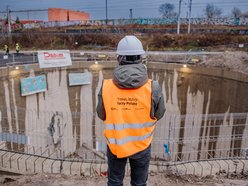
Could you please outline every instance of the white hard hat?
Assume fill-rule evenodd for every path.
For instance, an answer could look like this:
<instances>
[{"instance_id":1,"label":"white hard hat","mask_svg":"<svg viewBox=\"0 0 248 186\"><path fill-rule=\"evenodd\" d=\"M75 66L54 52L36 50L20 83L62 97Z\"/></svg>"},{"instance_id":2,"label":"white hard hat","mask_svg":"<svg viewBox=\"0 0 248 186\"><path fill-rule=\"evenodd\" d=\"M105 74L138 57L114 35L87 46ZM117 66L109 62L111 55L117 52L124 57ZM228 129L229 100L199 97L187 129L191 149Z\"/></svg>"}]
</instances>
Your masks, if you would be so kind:
<instances>
[{"instance_id":1,"label":"white hard hat","mask_svg":"<svg viewBox=\"0 0 248 186\"><path fill-rule=\"evenodd\" d=\"M129 36L125 36L123 39L122 38L118 44L117 49L117 54L120 55L125 56L140 55L145 54L145 52L142 45L141 41L135 36L131 35L127 35Z\"/></svg>"}]
</instances>

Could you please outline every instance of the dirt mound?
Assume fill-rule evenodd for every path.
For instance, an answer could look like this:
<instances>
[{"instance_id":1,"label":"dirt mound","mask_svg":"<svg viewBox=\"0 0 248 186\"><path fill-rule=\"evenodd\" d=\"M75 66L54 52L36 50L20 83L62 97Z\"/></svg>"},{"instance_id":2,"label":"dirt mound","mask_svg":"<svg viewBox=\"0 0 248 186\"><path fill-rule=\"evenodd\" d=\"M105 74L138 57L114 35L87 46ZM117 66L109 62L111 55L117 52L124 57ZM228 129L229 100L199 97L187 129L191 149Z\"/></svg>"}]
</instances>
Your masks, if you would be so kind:
<instances>
[{"instance_id":1,"label":"dirt mound","mask_svg":"<svg viewBox=\"0 0 248 186\"><path fill-rule=\"evenodd\" d=\"M248 74L248 53L246 52L237 51L235 52L230 52L226 51L226 52L220 54L208 56L205 61L203 61L200 65L212 67L216 67L223 68L226 70L231 70L239 72L246 74Z\"/></svg>"}]
</instances>

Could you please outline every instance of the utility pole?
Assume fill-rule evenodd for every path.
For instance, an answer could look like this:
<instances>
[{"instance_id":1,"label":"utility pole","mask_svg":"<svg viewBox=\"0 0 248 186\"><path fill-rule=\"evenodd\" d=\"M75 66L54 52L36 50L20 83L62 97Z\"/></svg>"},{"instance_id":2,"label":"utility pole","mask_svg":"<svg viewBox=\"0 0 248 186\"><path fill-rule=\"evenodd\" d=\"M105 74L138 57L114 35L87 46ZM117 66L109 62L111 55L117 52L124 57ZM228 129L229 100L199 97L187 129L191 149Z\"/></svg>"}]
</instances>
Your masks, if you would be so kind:
<instances>
[{"instance_id":1,"label":"utility pole","mask_svg":"<svg viewBox=\"0 0 248 186\"><path fill-rule=\"evenodd\" d=\"M130 12L129 17L131 19L133 19L133 9L129 9Z\"/></svg>"},{"instance_id":2,"label":"utility pole","mask_svg":"<svg viewBox=\"0 0 248 186\"><path fill-rule=\"evenodd\" d=\"M9 6L7 6L7 17L8 21L7 19L8 22L8 26L7 31L9 35L10 35L12 31L11 30L11 16Z\"/></svg>"},{"instance_id":3,"label":"utility pole","mask_svg":"<svg viewBox=\"0 0 248 186\"><path fill-rule=\"evenodd\" d=\"M189 14L188 27L188 33L190 33L191 29L191 16L192 4L192 0L189 0Z\"/></svg>"},{"instance_id":4,"label":"utility pole","mask_svg":"<svg viewBox=\"0 0 248 186\"><path fill-rule=\"evenodd\" d=\"M106 13L105 11L106 15L106 26L108 22L108 0L105 0L105 5L106 11L105 9Z\"/></svg>"},{"instance_id":5,"label":"utility pole","mask_svg":"<svg viewBox=\"0 0 248 186\"><path fill-rule=\"evenodd\" d=\"M181 6L182 0L179 0L179 7L178 14L177 27L177 34L181 33L180 32L180 18L181 10Z\"/></svg>"}]
</instances>

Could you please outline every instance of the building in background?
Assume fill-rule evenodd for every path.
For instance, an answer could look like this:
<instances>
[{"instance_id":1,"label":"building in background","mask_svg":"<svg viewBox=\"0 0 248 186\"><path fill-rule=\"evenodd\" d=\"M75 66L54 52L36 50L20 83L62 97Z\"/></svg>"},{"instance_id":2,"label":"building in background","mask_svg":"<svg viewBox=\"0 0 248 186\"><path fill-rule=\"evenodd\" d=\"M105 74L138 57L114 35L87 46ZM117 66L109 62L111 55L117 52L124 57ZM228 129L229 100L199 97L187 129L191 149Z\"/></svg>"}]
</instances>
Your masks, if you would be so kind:
<instances>
[{"instance_id":1,"label":"building in background","mask_svg":"<svg viewBox=\"0 0 248 186\"><path fill-rule=\"evenodd\" d=\"M22 23L20 22L16 22L15 20L11 19L10 22L10 30L12 31L16 31L21 29L22 27ZM4 19L0 19L0 29L2 33L7 33L9 28L8 27L8 19L7 21L5 17Z\"/></svg>"},{"instance_id":2,"label":"building in background","mask_svg":"<svg viewBox=\"0 0 248 186\"><path fill-rule=\"evenodd\" d=\"M90 14L85 12L76 11L70 10L59 8L49 8L48 11L48 21L82 21L89 20L90 18Z\"/></svg>"}]
</instances>

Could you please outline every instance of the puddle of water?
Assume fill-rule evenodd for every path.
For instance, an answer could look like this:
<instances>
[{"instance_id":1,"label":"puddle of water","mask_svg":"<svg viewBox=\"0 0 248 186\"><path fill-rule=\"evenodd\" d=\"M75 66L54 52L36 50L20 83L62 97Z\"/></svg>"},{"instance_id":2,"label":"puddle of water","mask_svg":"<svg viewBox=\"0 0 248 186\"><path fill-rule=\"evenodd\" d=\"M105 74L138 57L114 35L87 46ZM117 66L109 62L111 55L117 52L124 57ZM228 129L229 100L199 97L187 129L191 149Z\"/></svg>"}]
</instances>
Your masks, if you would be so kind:
<instances>
[{"instance_id":1,"label":"puddle of water","mask_svg":"<svg viewBox=\"0 0 248 186\"><path fill-rule=\"evenodd\" d=\"M242 149L248 146L247 138L248 132L247 125L247 120L244 116L240 119L231 119L230 113L239 113L248 112L248 83L218 77L196 74L192 70L181 72L174 70L158 69L154 68L148 70L149 77L159 81L165 98L166 111L166 115L158 122L153 145L153 156L159 158L171 158L175 160L184 159L206 159L212 156L217 157L232 155L240 155ZM95 145L100 144L105 140L102 136L103 125L101 120L94 114L97 103L97 95L100 89L103 79L111 78L112 74L112 69L91 68L81 68L83 69L57 70L46 72L48 90L44 93L35 94L25 97L21 97L20 92L20 78L27 74L0 81L1 124L1 130L11 132L23 132L29 139L29 145L45 148L44 149L48 148L52 151L56 151L55 156L65 157L76 150L79 154L82 144L87 144L87 148L100 148ZM79 72L92 71L93 79L91 85L75 86L68 87L68 72ZM220 119L213 117L209 119L200 118L195 116L214 114L224 113ZM164 148L165 143L169 146L171 152L170 157L165 153ZM239 140L232 139L236 135L242 136ZM187 116L183 119L177 116L180 115ZM218 149L227 149L222 152ZM225 136L225 140L219 140ZM237 127L238 123L243 126ZM216 140L211 141L212 138Z\"/></svg>"}]
</instances>

